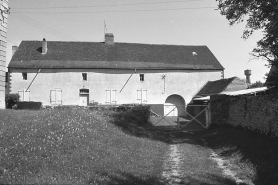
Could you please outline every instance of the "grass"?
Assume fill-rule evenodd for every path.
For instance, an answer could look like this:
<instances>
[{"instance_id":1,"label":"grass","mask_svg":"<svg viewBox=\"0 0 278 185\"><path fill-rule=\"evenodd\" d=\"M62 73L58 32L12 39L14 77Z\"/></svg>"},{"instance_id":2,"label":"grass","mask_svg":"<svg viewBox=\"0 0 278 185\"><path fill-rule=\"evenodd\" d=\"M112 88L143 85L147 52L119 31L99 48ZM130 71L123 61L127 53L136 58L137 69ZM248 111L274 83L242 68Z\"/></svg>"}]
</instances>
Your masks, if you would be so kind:
<instances>
[{"instance_id":1,"label":"grass","mask_svg":"<svg viewBox=\"0 0 278 185\"><path fill-rule=\"evenodd\" d=\"M1 120L0 125L0 183L23 184L31 184L35 183L46 184L109 184L109 179L113 178L123 182L128 176L138 182L145 182L148 178L148 183L156 181L156 176L162 172L160 171L161 162L160 158L164 152L166 144L161 142L133 136L120 131L118 126L111 124L118 113L109 110L105 111L78 109L67 109L63 110L50 110L32 111L24 110L20 111L10 110L1 110L0 113Z\"/></svg>"},{"instance_id":2,"label":"grass","mask_svg":"<svg viewBox=\"0 0 278 185\"><path fill-rule=\"evenodd\" d=\"M278 138L275 138L240 128L235 128L227 126L225 127L220 127L209 130L204 133L200 135L207 143L207 145L215 150L222 158L227 160L243 180L247 178L252 179L255 185L277 184L278 180L278 162L277 158L278 154Z\"/></svg>"},{"instance_id":3,"label":"grass","mask_svg":"<svg viewBox=\"0 0 278 185\"><path fill-rule=\"evenodd\" d=\"M48 109L37 111L17 110L0 110L0 184L105 184L121 184L166 185L160 179L163 164L163 158L169 144L190 144L187 146L194 146L205 151L211 148L231 165L232 169L243 179L252 179L255 185L276 184L278 180L278 138L273 138L242 129L229 127L221 127L205 130L186 128L182 130L167 130L151 126L144 117L134 114L129 111L118 112L111 110L96 110L72 108L66 109ZM207 172L208 178L215 184L235 184L225 177ZM196 178L187 174L186 177L194 184L214 184L200 177ZM188 165L188 171L195 171L194 165Z\"/></svg>"},{"instance_id":4,"label":"grass","mask_svg":"<svg viewBox=\"0 0 278 185\"><path fill-rule=\"evenodd\" d=\"M145 126L139 127L132 125L121 126L120 122L119 125L125 133L129 133L131 135L139 137L144 137L153 140L161 141L168 144L173 144L186 143L211 148L222 158L226 161L224 165L229 165L229 168L236 172L238 177L246 182L251 181L256 185L275 184L278 182L278 162L277 158L278 154L278 138L268 136L258 133L240 128L236 128L228 126L217 127L206 130L202 129L198 129L194 126L190 125L181 131L175 130L169 130L159 129L159 127L149 127Z\"/></svg>"}]
</instances>

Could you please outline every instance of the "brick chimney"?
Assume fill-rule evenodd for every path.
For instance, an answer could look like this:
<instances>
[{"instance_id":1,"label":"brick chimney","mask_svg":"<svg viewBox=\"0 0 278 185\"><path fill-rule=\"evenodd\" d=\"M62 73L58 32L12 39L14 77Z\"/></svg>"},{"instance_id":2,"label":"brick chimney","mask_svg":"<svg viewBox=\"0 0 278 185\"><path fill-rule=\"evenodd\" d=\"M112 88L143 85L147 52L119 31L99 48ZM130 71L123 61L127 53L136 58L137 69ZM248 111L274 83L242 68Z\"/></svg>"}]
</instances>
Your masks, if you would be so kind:
<instances>
[{"instance_id":1,"label":"brick chimney","mask_svg":"<svg viewBox=\"0 0 278 185\"><path fill-rule=\"evenodd\" d=\"M251 83L250 77L251 75L251 70L248 70L248 69L244 71L244 73L246 76L246 82L249 86Z\"/></svg>"},{"instance_id":2,"label":"brick chimney","mask_svg":"<svg viewBox=\"0 0 278 185\"><path fill-rule=\"evenodd\" d=\"M47 52L47 42L45 38L43 38L42 45L42 54L46 54Z\"/></svg>"},{"instance_id":3,"label":"brick chimney","mask_svg":"<svg viewBox=\"0 0 278 185\"><path fill-rule=\"evenodd\" d=\"M12 46L12 57L18 49L18 46Z\"/></svg>"},{"instance_id":4,"label":"brick chimney","mask_svg":"<svg viewBox=\"0 0 278 185\"><path fill-rule=\"evenodd\" d=\"M114 45L114 37L113 33L105 33L105 44L110 45Z\"/></svg>"}]
</instances>

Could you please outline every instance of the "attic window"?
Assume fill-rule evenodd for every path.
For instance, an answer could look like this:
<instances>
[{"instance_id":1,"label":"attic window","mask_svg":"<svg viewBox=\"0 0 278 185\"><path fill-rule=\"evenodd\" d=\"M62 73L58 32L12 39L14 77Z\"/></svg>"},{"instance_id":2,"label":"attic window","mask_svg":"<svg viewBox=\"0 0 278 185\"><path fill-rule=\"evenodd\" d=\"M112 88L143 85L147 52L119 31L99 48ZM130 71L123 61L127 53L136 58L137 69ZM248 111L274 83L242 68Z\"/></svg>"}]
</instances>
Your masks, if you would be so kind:
<instances>
[{"instance_id":1,"label":"attic window","mask_svg":"<svg viewBox=\"0 0 278 185\"><path fill-rule=\"evenodd\" d=\"M140 81L143 82L144 80L144 74L140 74Z\"/></svg>"},{"instance_id":2,"label":"attic window","mask_svg":"<svg viewBox=\"0 0 278 185\"><path fill-rule=\"evenodd\" d=\"M22 76L23 80L27 80L27 73L22 73Z\"/></svg>"},{"instance_id":3,"label":"attic window","mask_svg":"<svg viewBox=\"0 0 278 185\"><path fill-rule=\"evenodd\" d=\"M82 77L83 81L87 81L87 73L82 73Z\"/></svg>"}]
</instances>

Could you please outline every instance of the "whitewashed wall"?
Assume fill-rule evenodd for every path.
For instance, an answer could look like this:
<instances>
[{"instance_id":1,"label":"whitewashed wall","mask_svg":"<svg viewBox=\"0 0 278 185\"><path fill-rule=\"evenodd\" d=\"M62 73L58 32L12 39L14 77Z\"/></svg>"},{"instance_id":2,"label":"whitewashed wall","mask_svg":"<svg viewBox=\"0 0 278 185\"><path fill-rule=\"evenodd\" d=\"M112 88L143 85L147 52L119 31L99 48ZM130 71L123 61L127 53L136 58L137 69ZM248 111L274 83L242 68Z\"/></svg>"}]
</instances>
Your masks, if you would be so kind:
<instances>
[{"instance_id":1,"label":"whitewashed wall","mask_svg":"<svg viewBox=\"0 0 278 185\"><path fill-rule=\"evenodd\" d=\"M62 105L79 105L79 89L85 88L89 90L89 102L97 102L101 104L107 104L107 90L114 90L117 104L138 103L142 103L138 98L138 90L147 91L147 104L164 104L167 97L173 94L177 94L183 97L186 103L189 103L194 95L204 86L207 81L221 79L221 71L184 71L146 70L96 70L74 70L41 70L35 79L34 79L38 70L25 70L27 73L27 80L22 80L22 70L11 70L11 93L18 93L18 91L26 90L34 78L33 84L29 87L30 95L30 101L39 101L46 105L50 105L50 91L56 89L62 89ZM82 81L82 73L87 73L87 81ZM139 74L144 74L144 82L140 81ZM166 75L164 84L163 75Z\"/></svg>"}]
</instances>

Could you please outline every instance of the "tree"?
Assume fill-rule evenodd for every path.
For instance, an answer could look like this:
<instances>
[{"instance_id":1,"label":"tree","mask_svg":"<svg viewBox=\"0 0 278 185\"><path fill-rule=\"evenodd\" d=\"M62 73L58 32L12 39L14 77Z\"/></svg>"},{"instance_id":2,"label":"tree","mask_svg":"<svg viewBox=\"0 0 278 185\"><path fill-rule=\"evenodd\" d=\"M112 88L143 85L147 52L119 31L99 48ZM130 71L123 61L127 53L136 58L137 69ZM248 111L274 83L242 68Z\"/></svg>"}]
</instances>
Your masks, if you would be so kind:
<instances>
[{"instance_id":1,"label":"tree","mask_svg":"<svg viewBox=\"0 0 278 185\"><path fill-rule=\"evenodd\" d=\"M11 109L16 105L17 101L18 103L20 98L19 94L6 94L5 99L6 108L9 109Z\"/></svg>"},{"instance_id":2,"label":"tree","mask_svg":"<svg viewBox=\"0 0 278 185\"><path fill-rule=\"evenodd\" d=\"M221 14L225 16L231 25L242 22L246 21L246 26L243 32L243 38L246 39L256 30L262 30L263 34L263 38L257 42L257 46L253 50L252 54L256 57L262 57L269 62L270 66L274 66L278 69L278 0L216 0L218 3L218 8ZM275 84L278 86L278 78L270 78L276 80Z\"/></svg>"},{"instance_id":3,"label":"tree","mask_svg":"<svg viewBox=\"0 0 278 185\"><path fill-rule=\"evenodd\" d=\"M249 89L254 88L262 87L265 85L260 81L255 81L257 82L253 83L249 86Z\"/></svg>"}]
</instances>

